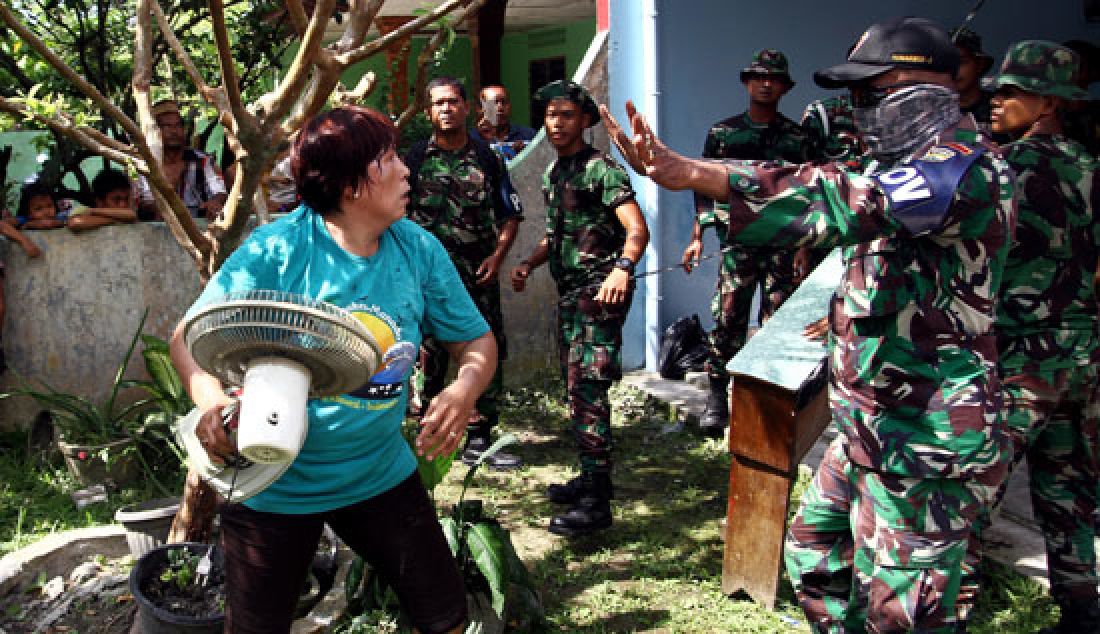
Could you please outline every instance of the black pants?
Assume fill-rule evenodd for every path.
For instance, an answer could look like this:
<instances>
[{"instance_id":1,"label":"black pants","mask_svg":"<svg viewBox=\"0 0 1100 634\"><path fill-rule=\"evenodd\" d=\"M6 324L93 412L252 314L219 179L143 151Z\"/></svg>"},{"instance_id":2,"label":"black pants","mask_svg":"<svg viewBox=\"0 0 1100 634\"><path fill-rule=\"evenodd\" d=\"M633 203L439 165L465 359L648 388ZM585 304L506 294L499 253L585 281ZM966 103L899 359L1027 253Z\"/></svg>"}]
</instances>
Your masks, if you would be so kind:
<instances>
[{"instance_id":1,"label":"black pants","mask_svg":"<svg viewBox=\"0 0 1100 634\"><path fill-rule=\"evenodd\" d=\"M449 631L467 620L463 581L418 474L414 474L391 490L360 503L322 513L299 515L258 512L240 504L226 505L221 510L221 541L226 561L227 613L226 632L268 634L289 632L297 599L305 581L325 522L345 543L392 583L403 608L419 631L425 634Z\"/></svg>"}]
</instances>

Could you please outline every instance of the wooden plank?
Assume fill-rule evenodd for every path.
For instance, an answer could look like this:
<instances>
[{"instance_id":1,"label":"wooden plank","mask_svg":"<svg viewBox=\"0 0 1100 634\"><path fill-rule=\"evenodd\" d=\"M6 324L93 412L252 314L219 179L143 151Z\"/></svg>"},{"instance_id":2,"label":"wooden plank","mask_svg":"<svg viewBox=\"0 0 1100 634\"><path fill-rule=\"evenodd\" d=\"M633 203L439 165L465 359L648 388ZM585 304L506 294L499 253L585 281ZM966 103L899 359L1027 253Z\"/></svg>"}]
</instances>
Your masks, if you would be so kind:
<instances>
[{"instance_id":1,"label":"wooden plank","mask_svg":"<svg viewBox=\"0 0 1100 634\"><path fill-rule=\"evenodd\" d=\"M790 472L794 466L791 461L794 436L793 392L777 385L750 376L735 374L731 383L729 449L733 455L746 457L782 472Z\"/></svg>"},{"instance_id":2,"label":"wooden plank","mask_svg":"<svg viewBox=\"0 0 1100 634\"><path fill-rule=\"evenodd\" d=\"M775 603L781 566L787 507L790 493L790 480L786 475L735 455L731 463L722 582L722 591L729 596L741 591L771 610Z\"/></svg>"}]
</instances>

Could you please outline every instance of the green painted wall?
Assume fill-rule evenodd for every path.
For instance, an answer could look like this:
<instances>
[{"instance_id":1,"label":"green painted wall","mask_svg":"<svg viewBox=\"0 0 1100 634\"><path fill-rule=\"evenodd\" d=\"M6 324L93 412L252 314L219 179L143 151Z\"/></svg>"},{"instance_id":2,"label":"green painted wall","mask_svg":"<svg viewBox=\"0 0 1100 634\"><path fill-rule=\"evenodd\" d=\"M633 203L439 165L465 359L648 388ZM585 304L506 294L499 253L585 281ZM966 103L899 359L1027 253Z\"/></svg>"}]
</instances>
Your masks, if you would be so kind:
<instances>
[{"instance_id":1,"label":"green painted wall","mask_svg":"<svg viewBox=\"0 0 1100 634\"><path fill-rule=\"evenodd\" d=\"M514 122L526 125L530 123L529 99L531 94L538 86L529 86L529 62L534 60L565 55L566 77L571 77L579 65L596 32L595 18L558 27L547 27L524 32L505 35L502 42L501 70L503 83L512 95L512 118Z\"/></svg>"}]
</instances>

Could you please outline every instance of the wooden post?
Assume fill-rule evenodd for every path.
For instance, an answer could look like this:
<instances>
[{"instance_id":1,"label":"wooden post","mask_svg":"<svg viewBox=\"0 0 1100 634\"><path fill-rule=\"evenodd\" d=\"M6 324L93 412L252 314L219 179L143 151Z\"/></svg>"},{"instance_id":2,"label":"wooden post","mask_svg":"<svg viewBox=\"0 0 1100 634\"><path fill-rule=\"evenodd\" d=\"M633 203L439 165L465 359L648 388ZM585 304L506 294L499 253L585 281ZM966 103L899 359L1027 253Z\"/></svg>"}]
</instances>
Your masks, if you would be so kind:
<instances>
[{"instance_id":1,"label":"wooden post","mask_svg":"<svg viewBox=\"0 0 1100 634\"><path fill-rule=\"evenodd\" d=\"M410 99L410 88L408 74L408 63L411 46L411 37L404 37L392 43L384 49L387 65L391 72L391 78L387 100L387 106L391 113L399 114L408 106ZM375 21L382 37L416 18L413 16L378 16Z\"/></svg>"},{"instance_id":2,"label":"wooden post","mask_svg":"<svg viewBox=\"0 0 1100 634\"><path fill-rule=\"evenodd\" d=\"M722 592L729 595L742 591L769 609L774 607L782 561L782 553L791 488L797 476L797 465L830 421L827 390L821 390L801 411L795 411L795 392L749 375L734 374L731 382L729 444L731 460L722 580Z\"/></svg>"}]
</instances>

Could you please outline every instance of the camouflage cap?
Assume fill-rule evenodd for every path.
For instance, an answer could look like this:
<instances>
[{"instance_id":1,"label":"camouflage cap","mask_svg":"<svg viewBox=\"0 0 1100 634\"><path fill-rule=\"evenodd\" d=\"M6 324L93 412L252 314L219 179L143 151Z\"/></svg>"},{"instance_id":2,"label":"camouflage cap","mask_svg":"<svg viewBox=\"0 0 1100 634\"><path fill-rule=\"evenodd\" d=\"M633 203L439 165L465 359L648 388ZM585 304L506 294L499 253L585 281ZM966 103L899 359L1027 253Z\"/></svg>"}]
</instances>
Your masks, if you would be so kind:
<instances>
[{"instance_id":1,"label":"camouflage cap","mask_svg":"<svg viewBox=\"0 0 1100 634\"><path fill-rule=\"evenodd\" d=\"M789 74L789 67L787 57L781 52L774 49L762 49L754 55L750 64L741 70L740 77L741 81L745 83L750 75L772 75L781 76L793 86L794 83Z\"/></svg>"},{"instance_id":2,"label":"camouflage cap","mask_svg":"<svg viewBox=\"0 0 1100 634\"><path fill-rule=\"evenodd\" d=\"M557 80L542 87L534 94L535 107L538 112L544 113L548 104L555 99L562 98L577 104L581 106L583 112L591 116L589 127L598 123L601 119L599 111L595 101L584 87L570 80Z\"/></svg>"},{"instance_id":3,"label":"camouflage cap","mask_svg":"<svg viewBox=\"0 0 1100 634\"><path fill-rule=\"evenodd\" d=\"M1041 40L1026 40L1014 44L1008 51L997 75L988 82L988 87L995 89L1005 85L1012 85L1029 92L1074 100L1088 98L1088 93L1078 87L1074 82L1079 65L1079 56L1070 49L1053 42Z\"/></svg>"}]
</instances>

